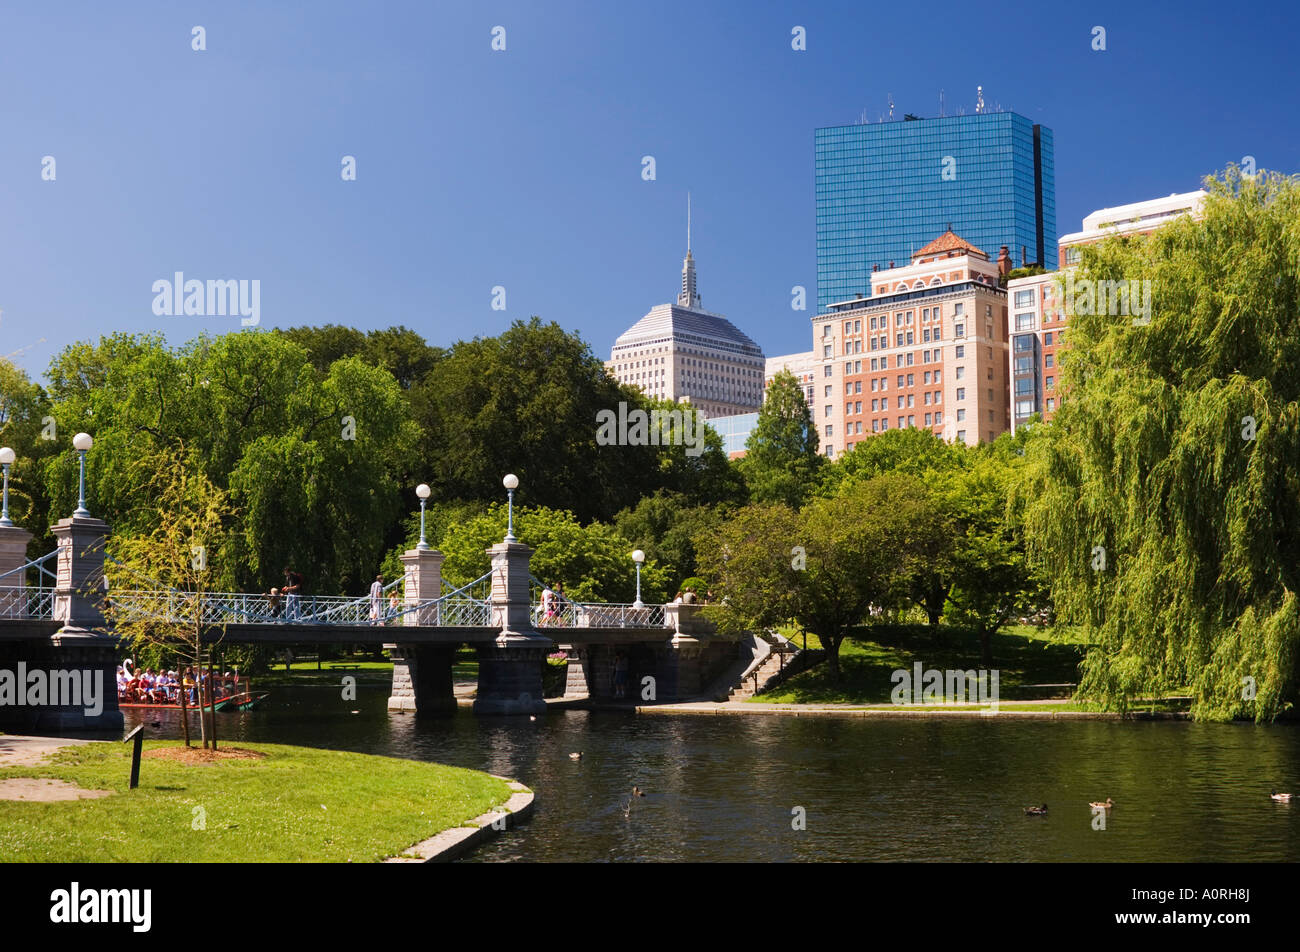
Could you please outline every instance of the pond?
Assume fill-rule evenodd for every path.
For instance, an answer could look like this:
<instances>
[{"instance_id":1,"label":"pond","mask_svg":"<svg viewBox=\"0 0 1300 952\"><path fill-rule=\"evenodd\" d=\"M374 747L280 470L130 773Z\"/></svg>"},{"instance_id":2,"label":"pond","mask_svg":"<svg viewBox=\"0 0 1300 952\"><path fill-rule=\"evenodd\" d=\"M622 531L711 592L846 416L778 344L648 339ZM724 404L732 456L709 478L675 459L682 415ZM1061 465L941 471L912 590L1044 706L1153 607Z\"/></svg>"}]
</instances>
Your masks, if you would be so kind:
<instances>
[{"instance_id":1,"label":"pond","mask_svg":"<svg viewBox=\"0 0 1300 952\"><path fill-rule=\"evenodd\" d=\"M387 687L360 685L356 701L342 701L337 686L274 687L264 710L219 715L218 739L317 746L454 764L518 779L538 794L534 819L474 852L466 861L901 861L1275 861L1300 861L1300 804L1271 802L1270 788L1300 793L1300 728L1151 721L963 719L874 719L768 716L643 715L578 711L556 712L536 718L482 718L464 708L454 716L427 719L386 713ZM143 720L149 737L179 737L179 712L126 711L128 729ZM1098 830L1089 803L1109 797L1116 803ZM1047 803L1046 817L1025 816L1024 806ZM647 796L631 798L633 784Z\"/></svg>"}]
</instances>

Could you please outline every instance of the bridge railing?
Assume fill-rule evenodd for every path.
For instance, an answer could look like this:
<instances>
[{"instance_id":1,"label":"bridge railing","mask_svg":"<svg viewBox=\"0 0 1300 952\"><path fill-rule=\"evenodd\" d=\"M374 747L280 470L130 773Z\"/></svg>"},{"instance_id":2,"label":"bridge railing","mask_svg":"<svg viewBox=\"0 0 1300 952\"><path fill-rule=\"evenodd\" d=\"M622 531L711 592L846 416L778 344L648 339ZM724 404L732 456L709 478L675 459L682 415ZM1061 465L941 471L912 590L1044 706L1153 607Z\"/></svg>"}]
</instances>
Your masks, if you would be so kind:
<instances>
[{"instance_id":1,"label":"bridge railing","mask_svg":"<svg viewBox=\"0 0 1300 952\"><path fill-rule=\"evenodd\" d=\"M392 608L382 604L378 615L373 614L371 597L331 596L272 596L261 593L187 593L174 590L144 591L115 589L106 594L107 603L118 617L128 620L152 620L165 623L214 625L231 624L275 625L282 624L362 626L405 623L407 617L416 617L417 624L462 627L484 627L491 624L490 606L485 602L454 592L435 600Z\"/></svg>"},{"instance_id":2,"label":"bridge railing","mask_svg":"<svg viewBox=\"0 0 1300 952\"><path fill-rule=\"evenodd\" d=\"M0 619L33 619L44 620L53 619L54 613L55 591L53 587L27 587L8 586L0 588Z\"/></svg>"}]
</instances>

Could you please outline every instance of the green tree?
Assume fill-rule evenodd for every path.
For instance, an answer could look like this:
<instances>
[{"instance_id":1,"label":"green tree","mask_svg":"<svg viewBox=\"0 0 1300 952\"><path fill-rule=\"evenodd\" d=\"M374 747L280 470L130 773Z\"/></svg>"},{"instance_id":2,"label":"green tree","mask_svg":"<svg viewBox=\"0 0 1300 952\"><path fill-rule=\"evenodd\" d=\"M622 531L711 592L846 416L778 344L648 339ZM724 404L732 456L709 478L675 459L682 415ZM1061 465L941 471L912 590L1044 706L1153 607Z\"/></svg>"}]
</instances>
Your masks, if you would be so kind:
<instances>
[{"instance_id":1,"label":"green tree","mask_svg":"<svg viewBox=\"0 0 1300 952\"><path fill-rule=\"evenodd\" d=\"M807 498L823 459L819 454L819 437L801 385L791 372L783 370L774 377L747 443L741 467L755 502L780 502L796 508Z\"/></svg>"},{"instance_id":2,"label":"green tree","mask_svg":"<svg viewBox=\"0 0 1300 952\"><path fill-rule=\"evenodd\" d=\"M596 444L598 413L626 402L630 408L646 406L638 392L619 385L581 339L534 317L529 323L515 322L502 336L458 342L430 376L414 408L423 431L420 452L432 471L428 479L437 499L497 501L502 497L501 478L511 472L522 482L516 499L572 512L581 520L610 517L658 483L658 447Z\"/></svg>"},{"instance_id":3,"label":"green tree","mask_svg":"<svg viewBox=\"0 0 1300 952\"><path fill-rule=\"evenodd\" d=\"M174 450L138 459L124 476L135 484L138 497L149 500L145 511L138 513L133 532L115 534L112 541L113 559L105 563L111 589L103 612L118 637L131 648L181 659L180 671L189 663L197 671L211 667L214 628L204 596L212 590L213 569L229 558L227 528L234 513L227 495L211 483L187 456L184 447L177 446ZM113 593L140 589L143 578L151 588L160 587L171 594L163 614L128 596L114 597ZM200 719L203 745L217 747L211 678L206 699L200 694L200 704L210 708ZM188 717L181 717L186 745L190 743Z\"/></svg>"},{"instance_id":4,"label":"green tree","mask_svg":"<svg viewBox=\"0 0 1300 952\"><path fill-rule=\"evenodd\" d=\"M530 562L531 573L544 583L562 582L567 598L578 601L632 602L635 596L636 575L631 553L635 546L611 526L602 523L580 524L572 513L541 507L515 507L515 535L534 549ZM443 573L449 584L462 585L488 572L491 563L486 549L502 541L506 533L507 515L505 506L494 505L485 513L448 526L438 547L444 553ZM649 558L642 568L642 598L648 605L667 601L667 571Z\"/></svg>"},{"instance_id":5,"label":"green tree","mask_svg":"<svg viewBox=\"0 0 1300 952\"><path fill-rule=\"evenodd\" d=\"M684 580L696 574L697 560L694 538L704 530L717 525L726 518L727 509L721 506L692 506L690 499L682 494L661 490L640 500L636 506L622 511L614 519L615 528L635 546L644 550L649 558L664 566L669 571L670 589L674 592L681 588Z\"/></svg>"},{"instance_id":6,"label":"green tree","mask_svg":"<svg viewBox=\"0 0 1300 952\"><path fill-rule=\"evenodd\" d=\"M915 514L911 502L924 499L924 489L913 477L894 475L870 479L837 496L814 499L801 513L781 504L752 505L737 511L731 519L697 539L696 547L704 574L714 581L721 604L705 610L725 629L765 627L791 618L818 636L826 650L830 679L840 680L839 649L852 628L864 622L871 608L885 606L894 599L918 557L911 520Z\"/></svg>"},{"instance_id":7,"label":"green tree","mask_svg":"<svg viewBox=\"0 0 1300 952\"><path fill-rule=\"evenodd\" d=\"M1296 700L1300 637L1300 378L1300 183L1270 172L1247 177L1231 166L1223 176L1210 179L1202 220L1180 219L1145 238L1108 240L1085 249L1072 283L1077 293L1093 281L1150 280L1150 323L1072 305L1062 372L1067 396L1045 439L1030 446L1030 478L1022 489L1032 557L1051 575L1059 615L1082 626L1097 646L1086 657L1080 691L1122 709L1139 696L1191 686L1196 717L1272 719Z\"/></svg>"}]
</instances>

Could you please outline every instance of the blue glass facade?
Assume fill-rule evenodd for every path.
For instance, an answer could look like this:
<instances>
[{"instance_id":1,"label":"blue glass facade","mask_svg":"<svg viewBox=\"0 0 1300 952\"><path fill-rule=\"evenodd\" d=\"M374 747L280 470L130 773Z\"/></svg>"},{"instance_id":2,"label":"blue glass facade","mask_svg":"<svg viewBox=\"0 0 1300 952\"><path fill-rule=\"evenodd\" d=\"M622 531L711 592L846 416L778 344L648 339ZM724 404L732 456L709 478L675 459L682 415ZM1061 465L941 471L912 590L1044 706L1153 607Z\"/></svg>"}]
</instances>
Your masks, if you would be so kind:
<instances>
[{"instance_id":1,"label":"blue glass facade","mask_svg":"<svg viewBox=\"0 0 1300 952\"><path fill-rule=\"evenodd\" d=\"M1051 271L1057 267L1053 131L1013 112L1000 112L951 117L821 128L815 132L818 299L819 314L831 303L869 294L872 266L907 265L913 252L939 236L951 225L954 232L996 260L1000 246L1007 245L1015 265L1020 266L1023 245L1031 262L1038 261Z\"/></svg>"}]
</instances>

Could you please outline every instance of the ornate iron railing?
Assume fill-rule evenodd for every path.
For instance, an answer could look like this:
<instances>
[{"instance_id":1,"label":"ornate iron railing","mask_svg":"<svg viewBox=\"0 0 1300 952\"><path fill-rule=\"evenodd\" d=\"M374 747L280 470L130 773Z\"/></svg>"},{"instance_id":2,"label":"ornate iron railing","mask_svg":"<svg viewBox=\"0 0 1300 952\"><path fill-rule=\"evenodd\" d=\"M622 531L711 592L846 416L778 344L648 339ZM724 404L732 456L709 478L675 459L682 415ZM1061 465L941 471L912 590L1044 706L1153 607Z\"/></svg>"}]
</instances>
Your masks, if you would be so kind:
<instances>
[{"instance_id":1,"label":"ornate iron railing","mask_svg":"<svg viewBox=\"0 0 1300 952\"><path fill-rule=\"evenodd\" d=\"M644 604L640 607L630 603L586 603L572 601L552 591L552 597L548 600L542 596L549 586L530 575L531 585L530 590L534 625L540 628L560 627L609 628L651 628L666 627L664 606Z\"/></svg>"},{"instance_id":2,"label":"ornate iron railing","mask_svg":"<svg viewBox=\"0 0 1300 952\"><path fill-rule=\"evenodd\" d=\"M0 586L0 619L33 619L44 620L53 619L54 613L55 589L52 587Z\"/></svg>"}]
</instances>

